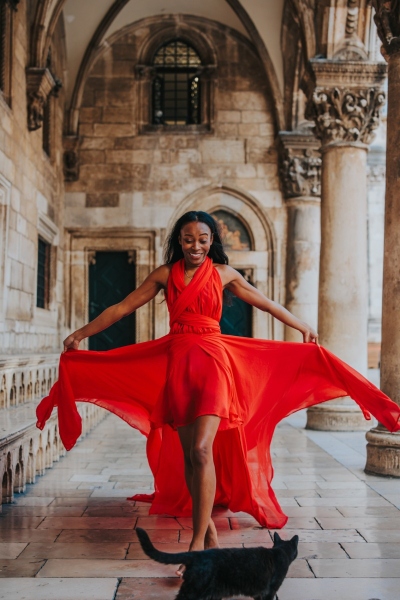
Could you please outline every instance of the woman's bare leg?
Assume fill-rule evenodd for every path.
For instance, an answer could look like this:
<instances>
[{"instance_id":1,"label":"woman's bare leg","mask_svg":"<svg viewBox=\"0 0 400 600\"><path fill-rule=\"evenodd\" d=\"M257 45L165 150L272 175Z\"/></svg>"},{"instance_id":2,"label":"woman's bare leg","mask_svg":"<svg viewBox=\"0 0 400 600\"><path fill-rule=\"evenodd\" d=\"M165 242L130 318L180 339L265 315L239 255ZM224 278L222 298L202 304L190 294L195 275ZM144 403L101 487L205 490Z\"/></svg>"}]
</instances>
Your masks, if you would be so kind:
<instances>
[{"instance_id":1,"label":"woman's bare leg","mask_svg":"<svg viewBox=\"0 0 400 600\"><path fill-rule=\"evenodd\" d=\"M216 547L218 543L216 528L211 518L211 514L215 497L216 483L215 468L213 460L212 447L220 422L220 418L213 415L208 415L197 418L195 422L185 427L181 427L178 431L184 453L185 463L185 478L192 498L193 510L193 535L189 550L202 550L206 547ZM182 573L182 567L177 570L178 575Z\"/></svg>"}]
</instances>

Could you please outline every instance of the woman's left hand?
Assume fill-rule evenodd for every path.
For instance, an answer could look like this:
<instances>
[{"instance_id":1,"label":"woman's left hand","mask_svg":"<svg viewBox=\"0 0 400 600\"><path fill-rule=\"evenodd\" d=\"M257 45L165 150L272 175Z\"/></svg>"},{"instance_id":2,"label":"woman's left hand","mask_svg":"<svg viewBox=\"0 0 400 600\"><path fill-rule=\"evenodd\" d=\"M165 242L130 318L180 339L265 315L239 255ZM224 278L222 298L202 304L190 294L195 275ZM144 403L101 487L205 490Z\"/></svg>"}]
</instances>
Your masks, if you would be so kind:
<instances>
[{"instance_id":1,"label":"woman's left hand","mask_svg":"<svg viewBox=\"0 0 400 600\"><path fill-rule=\"evenodd\" d=\"M307 325L306 325L304 329L303 328L301 332L303 336L303 342L306 343L311 342L315 343L319 346L318 337L318 333L311 327Z\"/></svg>"}]
</instances>

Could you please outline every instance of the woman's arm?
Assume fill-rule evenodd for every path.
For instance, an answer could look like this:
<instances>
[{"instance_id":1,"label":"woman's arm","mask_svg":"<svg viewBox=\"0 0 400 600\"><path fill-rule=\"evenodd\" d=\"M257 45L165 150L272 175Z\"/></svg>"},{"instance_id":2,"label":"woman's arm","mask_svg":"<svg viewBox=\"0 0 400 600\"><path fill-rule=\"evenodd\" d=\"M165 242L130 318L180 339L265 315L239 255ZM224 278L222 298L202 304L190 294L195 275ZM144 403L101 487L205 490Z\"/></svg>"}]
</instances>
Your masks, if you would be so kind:
<instances>
[{"instance_id":1,"label":"woman's arm","mask_svg":"<svg viewBox=\"0 0 400 600\"><path fill-rule=\"evenodd\" d=\"M267 312L285 324L301 332L303 336L303 341L308 343L312 341L318 343L318 335L316 331L306 323L299 319L278 303L271 300L250 284L242 277L238 271L226 265L217 266L221 276L223 285L239 298L261 310Z\"/></svg>"},{"instance_id":2,"label":"woman's arm","mask_svg":"<svg viewBox=\"0 0 400 600\"><path fill-rule=\"evenodd\" d=\"M68 349L78 349L81 340L99 333L124 317L130 314L154 298L162 288L166 288L169 274L169 266L163 265L152 272L138 288L131 293L122 301L105 309L101 314L89 323L68 336L63 343L64 347L64 351Z\"/></svg>"}]
</instances>

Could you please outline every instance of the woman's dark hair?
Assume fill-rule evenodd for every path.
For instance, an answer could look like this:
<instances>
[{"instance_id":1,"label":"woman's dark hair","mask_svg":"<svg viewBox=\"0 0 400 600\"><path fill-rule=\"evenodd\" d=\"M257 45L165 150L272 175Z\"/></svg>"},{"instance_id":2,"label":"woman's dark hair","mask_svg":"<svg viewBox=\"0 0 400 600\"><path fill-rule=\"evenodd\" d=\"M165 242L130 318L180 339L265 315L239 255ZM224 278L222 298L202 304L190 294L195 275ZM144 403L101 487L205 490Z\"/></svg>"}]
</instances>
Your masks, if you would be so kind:
<instances>
[{"instance_id":1,"label":"woman's dark hair","mask_svg":"<svg viewBox=\"0 0 400 600\"><path fill-rule=\"evenodd\" d=\"M203 211L189 211L179 218L174 225L171 232L166 241L164 255L164 260L166 264L172 264L183 258L182 248L179 242L179 238L181 230L187 223L194 222L200 222L206 224L209 228L213 236L213 241L208 256L212 259L214 263L223 264L228 264L228 257L224 251L219 226L216 220L209 214Z\"/></svg>"}]
</instances>

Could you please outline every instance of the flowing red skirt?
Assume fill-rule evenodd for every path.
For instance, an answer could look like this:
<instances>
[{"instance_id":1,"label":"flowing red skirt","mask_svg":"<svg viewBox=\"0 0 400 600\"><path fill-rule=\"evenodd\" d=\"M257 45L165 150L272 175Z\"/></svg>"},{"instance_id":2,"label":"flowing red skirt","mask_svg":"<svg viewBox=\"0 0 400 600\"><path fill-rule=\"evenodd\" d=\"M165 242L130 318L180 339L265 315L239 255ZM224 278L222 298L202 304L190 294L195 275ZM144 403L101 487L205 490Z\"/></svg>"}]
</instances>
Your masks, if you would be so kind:
<instances>
[{"instance_id":1,"label":"flowing red skirt","mask_svg":"<svg viewBox=\"0 0 400 600\"><path fill-rule=\"evenodd\" d=\"M154 476L155 493L151 495L135 497L152 502L150 513L191 516L191 501L184 479L183 455L176 429L167 424L168 407L162 399L175 376L168 358L172 348L179 338L180 360L184 360L185 352L192 352L190 366L194 374L207 375L207 389L218 394L227 393L220 371L214 380L214 372L204 357L219 353L218 368L224 370L224 361L229 364L225 379L232 394L229 412L226 401L221 403L222 421L213 447L217 476L216 504L228 507L233 511L244 511L254 516L263 527L282 528L287 520L278 503L271 486L273 470L270 454L270 444L276 426L281 420L295 411L332 399L349 395L358 403L368 420L371 413L391 431L400 429L400 411L398 406L357 372L325 349L316 345L259 340L210 333L196 336L201 352L193 351L192 334L170 334L160 339L105 352L69 351L61 356L59 380L37 409L38 425L42 429L54 406L58 407L60 436L66 448L71 450L81 432L81 420L76 407L77 401L94 403L114 413L147 436L147 451L149 463ZM175 398L178 404L170 422L179 426L179 399ZM201 414L207 414L207 404L201 403ZM204 401L204 390L199 379L198 385ZM194 409L193 418L200 414ZM173 389L181 384L176 380Z\"/></svg>"}]
</instances>

